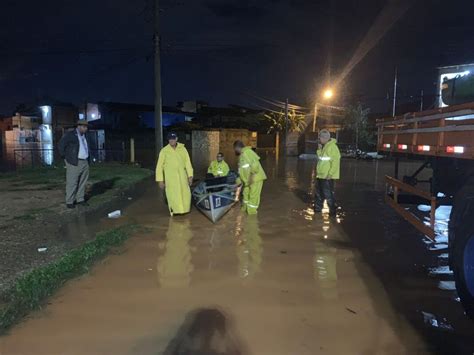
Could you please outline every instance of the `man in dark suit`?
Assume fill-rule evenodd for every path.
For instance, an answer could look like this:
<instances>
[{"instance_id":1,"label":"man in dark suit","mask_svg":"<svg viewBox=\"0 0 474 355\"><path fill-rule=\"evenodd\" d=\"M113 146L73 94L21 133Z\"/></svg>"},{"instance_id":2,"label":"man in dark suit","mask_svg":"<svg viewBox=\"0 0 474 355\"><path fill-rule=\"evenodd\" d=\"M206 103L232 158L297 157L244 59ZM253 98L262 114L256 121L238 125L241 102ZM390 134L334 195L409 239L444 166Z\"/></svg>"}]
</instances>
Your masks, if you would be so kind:
<instances>
[{"instance_id":1,"label":"man in dark suit","mask_svg":"<svg viewBox=\"0 0 474 355\"><path fill-rule=\"evenodd\" d=\"M87 182L89 175L89 145L86 138L86 133L88 129L88 124L86 120L78 120L76 129L75 129L64 134L59 143L59 150L61 157L65 160L67 172L66 179L66 204L68 208L75 208L75 203L79 205L87 205L85 198L85 191Z\"/></svg>"}]
</instances>

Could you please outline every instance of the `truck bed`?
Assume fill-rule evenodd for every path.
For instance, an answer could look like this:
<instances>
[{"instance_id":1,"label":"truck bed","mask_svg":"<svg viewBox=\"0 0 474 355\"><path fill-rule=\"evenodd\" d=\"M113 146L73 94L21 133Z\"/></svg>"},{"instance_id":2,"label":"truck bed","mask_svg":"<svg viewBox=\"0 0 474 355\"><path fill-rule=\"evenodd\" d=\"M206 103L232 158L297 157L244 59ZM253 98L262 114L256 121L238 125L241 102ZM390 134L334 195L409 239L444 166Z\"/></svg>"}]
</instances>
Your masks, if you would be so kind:
<instances>
[{"instance_id":1,"label":"truck bed","mask_svg":"<svg viewBox=\"0 0 474 355\"><path fill-rule=\"evenodd\" d=\"M397 154L414 154L418 155L474 159L474 102L424 111L405 114L400 116L381 119L377 120L378 138L378 151Z\"/></svg>"}]
</instances>

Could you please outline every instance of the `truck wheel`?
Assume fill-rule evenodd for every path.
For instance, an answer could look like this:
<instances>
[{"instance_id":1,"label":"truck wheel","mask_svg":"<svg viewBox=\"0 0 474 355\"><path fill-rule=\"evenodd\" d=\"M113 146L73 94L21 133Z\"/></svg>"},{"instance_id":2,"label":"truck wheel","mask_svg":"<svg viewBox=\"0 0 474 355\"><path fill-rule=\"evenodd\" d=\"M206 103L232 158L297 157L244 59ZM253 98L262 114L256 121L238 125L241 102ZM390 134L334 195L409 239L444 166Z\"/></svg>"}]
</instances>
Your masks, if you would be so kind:
<instances>
[{"instance_id":1,"label":"truck wheel","mask_svg":"<svg viewBox=\"0 0 474 355\"><path fill-rule=\"evenodd\" d=\"M474 228L472 225L457 232L453 248L454 256L453 270L456 283L456 288L462 304L464 306L466 313L470 318L474 319Z\"/></svg>"}]
</instances>

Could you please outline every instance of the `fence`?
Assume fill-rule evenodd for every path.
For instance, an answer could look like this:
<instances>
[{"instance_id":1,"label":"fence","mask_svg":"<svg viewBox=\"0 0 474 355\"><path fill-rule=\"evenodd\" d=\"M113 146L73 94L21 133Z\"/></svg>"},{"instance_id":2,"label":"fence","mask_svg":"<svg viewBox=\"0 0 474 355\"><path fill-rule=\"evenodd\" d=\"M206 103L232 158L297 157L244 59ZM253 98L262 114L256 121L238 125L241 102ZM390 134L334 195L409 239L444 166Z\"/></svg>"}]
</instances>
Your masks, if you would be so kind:
<instances>
[{"instance_id":1,"label":"fence","mask_svg":"<svg viewBox=\"0 0 474 355\"><path fill-rule=\"evenodd\" d=\"M34 149L13 149L12 165L17 169L22 168L29 168L49 166L62 161L58 151L54 149L32 148ZM89 151L91 164L103 162L125 162L127 158L124 150L92 149Z\"/></svg>"}]
</instances>

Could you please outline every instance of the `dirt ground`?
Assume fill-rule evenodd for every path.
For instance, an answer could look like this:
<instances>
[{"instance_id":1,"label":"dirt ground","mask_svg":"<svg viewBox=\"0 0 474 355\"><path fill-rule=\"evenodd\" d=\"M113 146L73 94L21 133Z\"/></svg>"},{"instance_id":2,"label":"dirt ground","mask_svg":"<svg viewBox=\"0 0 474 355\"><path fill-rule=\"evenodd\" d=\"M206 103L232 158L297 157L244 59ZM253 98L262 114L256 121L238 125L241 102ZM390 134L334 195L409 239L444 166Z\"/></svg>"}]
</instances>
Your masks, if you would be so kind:
<instances>
[{"instance_id":1,"label":"dirt ground","mask_svg":"<svg viewBox=\"0 0 474 355\"><path fill-rule=\"evenodd\" d=\"M1 175L0 182L0 293L10 286L15 279L22 274L38 266L43 265L61 256L67 250L79 245L94 236L95 230L77 234L71 237L67 229L78 228L76 223L70 223L79 217L86 218L120 198L136 183L151 175L151 171L132 166L113 164L92 167L90 177L87 196L90 206L77 208L72 210L66 208L64 201L65 169L57 168L29 170L17 173L6 173ZM39 251L39 248L48 248L44 251Z\"/></svg>"}]
</instances>

